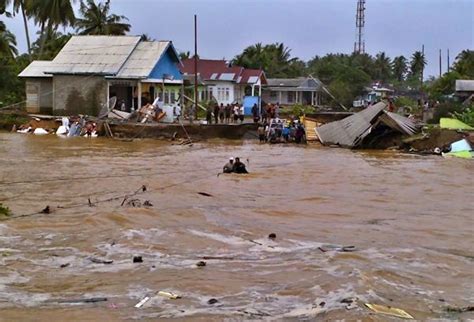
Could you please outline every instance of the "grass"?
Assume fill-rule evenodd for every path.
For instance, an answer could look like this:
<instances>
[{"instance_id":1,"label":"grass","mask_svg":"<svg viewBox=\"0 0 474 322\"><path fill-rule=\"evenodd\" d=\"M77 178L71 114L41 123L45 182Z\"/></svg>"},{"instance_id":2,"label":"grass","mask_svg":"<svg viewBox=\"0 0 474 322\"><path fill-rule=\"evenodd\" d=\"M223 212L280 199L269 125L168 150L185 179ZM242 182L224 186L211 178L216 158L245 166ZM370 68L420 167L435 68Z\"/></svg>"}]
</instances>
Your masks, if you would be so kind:
<instances>
[{"instance_id":1,"label":"grass","mask_svg":"<svg viewBox=\"0 0 474 322\"><path fill-rule=\"evenodd\" d=\"M11 211L10 210L7 206L4 206L1 202L0 204L0 218L3 217L8 217L12 215Z\"/></svg>"}]
</instances>

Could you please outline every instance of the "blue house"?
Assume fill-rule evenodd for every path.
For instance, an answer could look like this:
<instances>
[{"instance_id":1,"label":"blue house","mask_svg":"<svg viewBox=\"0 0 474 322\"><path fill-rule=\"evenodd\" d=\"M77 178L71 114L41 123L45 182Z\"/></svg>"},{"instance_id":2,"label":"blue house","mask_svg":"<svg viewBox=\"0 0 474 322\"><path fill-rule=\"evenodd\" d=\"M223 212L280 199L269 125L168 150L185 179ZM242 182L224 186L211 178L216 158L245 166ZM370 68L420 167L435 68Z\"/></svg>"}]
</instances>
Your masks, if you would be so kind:
<instances>
[{"instance_id":1,"label":"blue house","mask_svg":"<svg viewBox=\"0 0 474 322\"><path fill-rule=\"evenodd\" d=\"M18 75L26 80L27 111L32 113L75 114L83 114L96 115L101 105L109 101L113 97L117 98L116 108L126 111L135 110L158 97L164 105L171 105L177 100L182 89L183 78L179 68L181 64L179 57L171 41L143 41L137 36L73 36L52 61L34 61Z\"/></svg>"}]
</instances>

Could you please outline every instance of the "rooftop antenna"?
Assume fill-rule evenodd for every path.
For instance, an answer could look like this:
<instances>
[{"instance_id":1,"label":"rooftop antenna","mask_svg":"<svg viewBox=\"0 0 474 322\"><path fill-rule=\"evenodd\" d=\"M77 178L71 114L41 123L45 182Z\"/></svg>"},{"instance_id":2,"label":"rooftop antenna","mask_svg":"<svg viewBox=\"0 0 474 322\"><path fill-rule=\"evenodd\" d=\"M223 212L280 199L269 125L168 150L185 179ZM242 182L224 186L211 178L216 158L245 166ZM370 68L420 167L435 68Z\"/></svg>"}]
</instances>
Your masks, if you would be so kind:
<instances>
[{"instance_id":1,"label":"rooftop antenna","mask_svg":"<svg viewBox=\"0 0 474 322\"><path fill-rule=\"evenodd\" d=\"M354 44L354 53L359 54L364 54L365 52L364 28L365 24L365 4L366 0L358 0L357 6L356 23L356 40Z\"/></svg>"}]
</instances>

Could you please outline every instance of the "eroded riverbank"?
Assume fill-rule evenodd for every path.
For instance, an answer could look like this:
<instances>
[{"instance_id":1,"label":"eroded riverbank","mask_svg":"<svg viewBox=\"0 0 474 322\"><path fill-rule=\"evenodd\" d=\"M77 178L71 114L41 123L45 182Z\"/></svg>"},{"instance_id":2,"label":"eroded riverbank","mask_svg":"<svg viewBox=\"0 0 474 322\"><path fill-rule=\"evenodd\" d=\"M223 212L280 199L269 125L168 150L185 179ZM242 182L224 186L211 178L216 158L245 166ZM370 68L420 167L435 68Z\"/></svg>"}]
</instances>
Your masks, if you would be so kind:
<instances>
[{"instance_id":1,"label":"eroded riverbank","mask_svg":"<svg viewBox=\"0 0 474 322\"><path fill-rule=\"evenodd\" d=\"M348 319L383 320L386 316L372 315L363 302L385 304L404 309L417 319L473 317L471 313L452 315L445 312L447 305L466 306L473 304L473 206L470 189L474 164L468 160L448 160L433 156L425 157L378 151L365 152L310 146L263 145L226 141L211 141L191 146L173 146L169 143L149 140L126 142L97 139L39 137L0 133L0 201L8 205L15 214L30 214L50 205L51 213L0 222L0 320L84 320L90 321L169 318L205 320L238 319ZM250 161L248 176L216 175L229 156L239 156ZM120 207L122 199L96 203L135 191L143 185L148 189L137 198L149 200L154 206L149 208ZM133 307L143 298L161 290L182 294L182 299L172 300L156 295L139 310ZM357 252L321 252L318 248L326 244L356 245ZM107 302L72 304L61 301L106 296ZM357 296L360 305L348 311L341 299ZM223 258L206 260L206 267L197 268L195 264L206 256ZM93 263L90 258L114 260L112 264ZM143 256L143 263L132 263L133 254ZM271 231L278 237L273 241L266 238ZM207 304L210 298L218 299L219 303ZM210 193L212 197L202 196L198 192Z\"/></svg>"}]
</instances>

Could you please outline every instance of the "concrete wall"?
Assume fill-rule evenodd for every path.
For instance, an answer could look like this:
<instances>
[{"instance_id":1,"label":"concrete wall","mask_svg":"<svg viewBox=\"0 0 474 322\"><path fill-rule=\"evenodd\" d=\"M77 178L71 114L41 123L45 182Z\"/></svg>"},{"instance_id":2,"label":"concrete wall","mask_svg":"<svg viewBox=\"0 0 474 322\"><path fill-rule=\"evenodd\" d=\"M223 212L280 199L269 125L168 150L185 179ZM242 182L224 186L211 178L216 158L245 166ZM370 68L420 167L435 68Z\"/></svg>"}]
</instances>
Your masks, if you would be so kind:
<instances>
[{"instance_id":1,"label":"concrete wall","mask_svg":"<svg viewBox=\"0 0 474 322\"><path fill-rule=\"evenodd\" d=\"M28 113L40 113L51 114L53 105L52 84L52 78L27 78L26 81L26 108Z\"/></svg>"},{"instance_id":2,"label":"concrete wall","mask_svg":"<svg viewBox=\"0 0 474 322\"><path fill-rule=\"evenodd\" d=\"M107 92L107 85L103 76L86 76L64 75L54 75L53 80L53 89L54 93L53 100L53 114L68 115L83 114L97 116L102 104L106 102Z\"/></svg>"}]
</instances>

